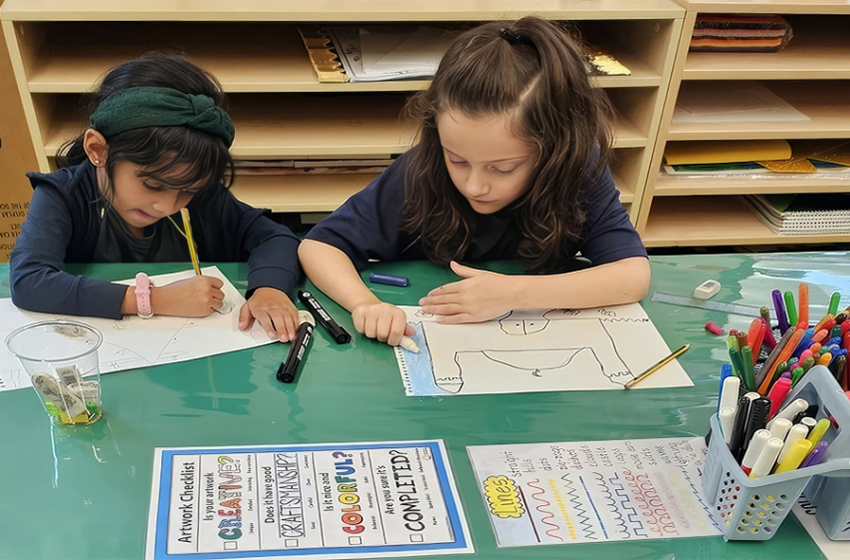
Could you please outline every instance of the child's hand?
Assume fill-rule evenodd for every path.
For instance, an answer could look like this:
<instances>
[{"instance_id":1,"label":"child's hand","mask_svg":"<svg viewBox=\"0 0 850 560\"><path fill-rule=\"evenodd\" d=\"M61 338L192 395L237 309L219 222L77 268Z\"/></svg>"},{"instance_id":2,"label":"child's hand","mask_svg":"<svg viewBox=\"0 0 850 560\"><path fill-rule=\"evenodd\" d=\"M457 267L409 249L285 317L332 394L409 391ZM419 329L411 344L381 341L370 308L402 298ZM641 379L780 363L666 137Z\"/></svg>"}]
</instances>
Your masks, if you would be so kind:
<instances>
[{"instance_id":1,"label":"child's hand","mask_svg":"<svg viewBox=\"0 0 850 560\"><path fill-rule=\"evenodd\" d=\"M195 276L188 279L176 281L161 287L153 287L151 293L151 305L155 314L160 315L186 317L205 317L223 305L224 294L221 288L223 284L222 280L209 276Z\"/></svg>"},{"instance_id":2,"label":"child's hand","mask_svg":"<svg viewBox=\"0 0 850 560\"><path fill-rule=\"evenodd\" d=\"M408 324L405 312L394 305L382 302L376 303L366 303L355 306L352 311L352 317L355 329L369 338L375 338L392 346L397 346L400 342L403 335L411 336L415 334L415 329Z\"/></svg>"},{"instance_id":3,"label":"child's hand","mask_svg":"<svg viewBox=\"0 0 850 560\"><path fill-rule=\"evenodd\" d=\"M465 279L445 285L433 290L419 302L423 312L436 315L438 323L450 324L486 321L503 315L513 309L515 300L514 284L510 276L475 269L461 265L453 261L451 265L452 270Z\"/></svg>"},{"instance_id":4,"label":"child's hand","mask_svg":"<svg viewBox=\"0 0 850 560\"><path fill-rule=\"evenodd\" d=\"M270 338L279 339L282 343L295 339L299 323L297 311L287 294L275 288L267 287L260 287L255 290L250 298L241 308L238 325L240 330L248 330L256 318Z\"/></svg>"}]
</instances>

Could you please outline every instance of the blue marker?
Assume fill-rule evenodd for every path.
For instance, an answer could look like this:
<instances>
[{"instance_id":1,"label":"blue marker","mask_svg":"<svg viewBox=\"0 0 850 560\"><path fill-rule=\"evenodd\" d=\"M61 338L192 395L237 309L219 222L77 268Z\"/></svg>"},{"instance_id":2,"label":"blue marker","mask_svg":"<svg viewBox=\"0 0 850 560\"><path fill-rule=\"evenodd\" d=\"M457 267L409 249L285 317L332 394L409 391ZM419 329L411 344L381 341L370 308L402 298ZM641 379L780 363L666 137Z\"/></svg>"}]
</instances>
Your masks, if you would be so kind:
<instances>
[{"instance_id":1,"label":"blue marker","mask_svg":"<svg viewBox=\"0 0 850 560\"><path fill-rule=\"evenodd\" d=\"M369 275L370 282L390 285L402 287L406 287L409 286L409 279L405 277L371 272Z\"/></svg>"}]
</instances>

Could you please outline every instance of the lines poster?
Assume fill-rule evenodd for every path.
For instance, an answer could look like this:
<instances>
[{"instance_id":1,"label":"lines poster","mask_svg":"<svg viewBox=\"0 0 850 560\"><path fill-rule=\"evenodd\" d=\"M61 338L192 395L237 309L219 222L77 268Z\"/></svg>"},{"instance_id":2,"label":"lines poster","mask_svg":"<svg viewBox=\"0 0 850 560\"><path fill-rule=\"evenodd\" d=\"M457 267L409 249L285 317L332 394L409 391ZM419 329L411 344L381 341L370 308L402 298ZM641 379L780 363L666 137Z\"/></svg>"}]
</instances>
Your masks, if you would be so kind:
<instances>
[{"instance_id":1,"label":"lines poster","mask_svg":"<svg viewBox=\"0 0 850 560\"><path fill-rule=\"evenodd\" d=\"M701 497L700 472L706 452L703 438L665 438L659 439L475 446L468 448L478 484L499 546L504 547L721 535Z\"/></svg>"}]
</instances>

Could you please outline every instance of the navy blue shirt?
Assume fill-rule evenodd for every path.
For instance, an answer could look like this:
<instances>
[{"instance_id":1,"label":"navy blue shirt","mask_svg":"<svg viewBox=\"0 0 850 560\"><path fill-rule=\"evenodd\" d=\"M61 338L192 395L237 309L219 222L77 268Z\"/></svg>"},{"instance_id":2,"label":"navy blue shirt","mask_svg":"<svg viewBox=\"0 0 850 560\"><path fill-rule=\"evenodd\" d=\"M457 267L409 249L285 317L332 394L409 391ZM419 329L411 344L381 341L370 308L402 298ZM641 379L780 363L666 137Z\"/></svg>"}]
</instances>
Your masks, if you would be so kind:
<instances>
[{"instance_id":1,"label":"navy blue shirt","mask_svg":"<svg viewBox=\"0 0 850 560\"><path fill-rule=\"evenodd\" d=\"M126 286L65 272L65 263L114 262L191 262L185 242L174 242L176 229L166 218L145 229L145 240L136 239L116 221L121 218L108 210L97 186L94 167L88 161L50 174L28 174L34 190L28 214L10 257L10 285L13 302L19 307L33 311L120 319ZM258 287L272 287L288 293L300 278L300 268L297 257L298 239L289 229L268 219L266 210L256 209L238 201L227 189L208 188L192 198L188 206L199 260L211 262L248 262L248 297ZM181 214L177 213L171 218L182 225Z\"/></svg>"},{"instance_id":2,"label":"navy blue shirt","mask_svg":"<svg viewBox=\"0 0 850 560\"><path fill-rule=\"evenodd\" d=\"M312 229L306 237L338 248L350 258L359 271L372 260L383 261L422 259L426 258L418 231L412 234L401 231L401 211L405 195L405 174L409 159L410 151L397 159L389 168L362 191L350 197L342 206ZM593 266L637 256L646 257L646 251L619 198L610 170L606 171L600 180L583 186L583 206L586 216L582 242L563 241L560 261L549 267L557 273L586 267L587 260ZM509 207L491 215L474 214L472 227L474 238L463 260L467 262L516 258L521 234ZM584 262L577 258L579 251Z\"/></svg>"}]
</instances>

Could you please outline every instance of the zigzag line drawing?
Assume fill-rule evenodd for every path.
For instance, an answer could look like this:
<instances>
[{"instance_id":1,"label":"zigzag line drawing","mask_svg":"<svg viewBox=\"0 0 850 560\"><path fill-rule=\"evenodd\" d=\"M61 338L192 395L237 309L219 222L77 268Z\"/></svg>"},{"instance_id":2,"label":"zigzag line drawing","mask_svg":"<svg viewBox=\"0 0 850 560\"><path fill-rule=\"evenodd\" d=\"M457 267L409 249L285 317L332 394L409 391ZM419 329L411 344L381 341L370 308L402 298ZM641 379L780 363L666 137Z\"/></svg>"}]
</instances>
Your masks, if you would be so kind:
<instances>
[{"instance_id":1,"label":"zigzag line drawing","mask_svg":"<svg viewBox=\"0 0 850 560\"><path fill-rule=\"evenodd\" d=\"M705 510L708 515L708 517L716 528L721 529L715 521L710 509L703 500L701 496L701 493L697 487L695 486L693 481L686 469L680 468L682 474L685 479L689 485L694 495L697 499L702 508Z\"/></svg>"},{"instance_id":2,"label":"zigzag line drawing","mask_svg":"<svg viewBox=\"0 0 850 560\"><path fill-rule=\"evenodd\" d=\"M643 532L644 526L636 510L628 504L631 502L631 495L619 481L619 475L615 472L609 481L615 489L615 494L620 498L622 498L620 508L627 515L628 521L632 526L633 531L636 536L648 537L649 535Z\"/></svg>"},{"instance_id":3,"label":"zigzag line drawing","mask_svg":"<svg viewBox=\"0 0 850 560\"><path fill-rule=\"evenodd\" d=\"M597 540L593 526L590 522L590 518L587 514L587 510L583 507L584 505L580 499L576 488L573 481L569 479L569 473L566 473L560 477L565 483L567 490L568 499L573 504L573 508L576 513L580 525L586 537L592 540Z\"/></svg>"},{"instance_id":4,"label":"zigzag line drawing","mask_svg":"<svg viewBox=\"0 0 850 560\"><path fill-rule=\"evenodd\" d=\"M540 523L553 527L544 532L549 536L564 542L564 539L553 531L558 531L562 528L558 525L549 521L551 519L555 518L554 514L550 511L543 509L541 505L538 505L534 508L543 515L540 520ZM535 484L539 483L541 479L536 479L532 481L526 481L526 485L539 491L538 492L530 494L530 498L532 498L548 506L552 504L539 496L545 495L545 490L540 486L535 486Z\"/></svg>"},{"instance_id":5,"label":"zigzag line drawing","mask_svg":"<svg viewBox=\"0 0 850 560\"><path fill-rule=\"evenodd\" d=\"M598 511L583 479L580 475L579 480L583 487L586 495L599 523L601 529L605 538L608 539L608 535Z\"/></svg>"}]
</instances>

